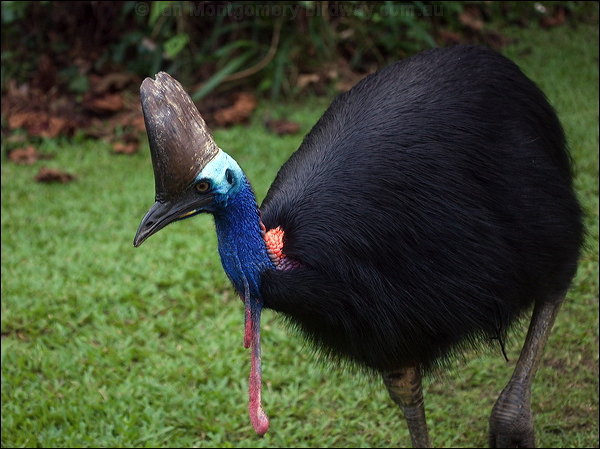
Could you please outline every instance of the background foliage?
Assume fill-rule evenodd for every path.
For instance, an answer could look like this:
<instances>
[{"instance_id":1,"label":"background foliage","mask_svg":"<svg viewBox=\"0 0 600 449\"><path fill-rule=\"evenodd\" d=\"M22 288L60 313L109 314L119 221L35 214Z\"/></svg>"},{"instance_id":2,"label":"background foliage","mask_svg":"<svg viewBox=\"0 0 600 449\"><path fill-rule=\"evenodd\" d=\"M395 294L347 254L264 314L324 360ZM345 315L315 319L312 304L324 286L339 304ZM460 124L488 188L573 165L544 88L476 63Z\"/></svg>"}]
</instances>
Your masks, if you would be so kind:
<instances>
[{"instance_id":1,"label":"background foliage","mask_svg":"<svg viewBox=\"0 0 600 449\"><path fill-rule=\"evenodd\" d=\"M531 22L553 27L568 18L575 21L593 21L598 8L588 2L325 2L308 1L286 2L193 2L186 1L124 2L26 2L2 1L2 79L35 80L48 86L63 86L76 93L84 93L89 87L89 74L125 71L145 77L164 69L194 88L194 100L199 99L218 86L250 85L257 91L275 96L297 94L310 79L301 75L329 72L332 79L341 76L331 72L334 68L362 73L372 71L392 59L398 59L438 44L462 42L484 42L500 48L505 42L498 30L507 25L528 26Z\"/></svg>"}]
</instances>

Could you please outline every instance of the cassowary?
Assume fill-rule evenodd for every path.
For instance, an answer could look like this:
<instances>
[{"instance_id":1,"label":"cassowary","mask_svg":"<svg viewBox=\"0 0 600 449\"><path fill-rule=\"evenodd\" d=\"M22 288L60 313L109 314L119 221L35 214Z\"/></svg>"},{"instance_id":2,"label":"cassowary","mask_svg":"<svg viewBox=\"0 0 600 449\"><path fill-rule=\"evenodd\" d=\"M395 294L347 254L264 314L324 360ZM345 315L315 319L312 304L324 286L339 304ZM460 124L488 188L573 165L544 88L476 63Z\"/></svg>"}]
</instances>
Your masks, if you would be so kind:
<instances>
[{"instance_id":1,"label":"cassowary","mask_svg":"<svg viewBox=\"0 0 600 449\"><path fill-rule=\"evenodd\" d=\"M263 306L280 312L327 356L337 357L381 375L392 399L403 409L414 446L429 446L421 385L421 376L460 348L503 338L512 323L533 305L531 324L515 372L494 406L490 420L489 437L490 446L530 446L535 443L529 397L533 378L557 312L576 270L583 233L580 207L573 191L570 161L561 125L543 93L510 60L488 49L474 46L459 46L447 49L433 49L391 65L363 79L349 91L338 96L277 175L260 209L247 179L237 162L215 144L201 116L179 83L164 72L142 82L141 98L155 176L156 202L142 220L134 240L135 247L171 222L206 212L213 213L223 267L245 305L245 347L251 347L249 416L256 432L263 435L270 425L261 405L260 317Z\"/></svg>"}]
</instances>

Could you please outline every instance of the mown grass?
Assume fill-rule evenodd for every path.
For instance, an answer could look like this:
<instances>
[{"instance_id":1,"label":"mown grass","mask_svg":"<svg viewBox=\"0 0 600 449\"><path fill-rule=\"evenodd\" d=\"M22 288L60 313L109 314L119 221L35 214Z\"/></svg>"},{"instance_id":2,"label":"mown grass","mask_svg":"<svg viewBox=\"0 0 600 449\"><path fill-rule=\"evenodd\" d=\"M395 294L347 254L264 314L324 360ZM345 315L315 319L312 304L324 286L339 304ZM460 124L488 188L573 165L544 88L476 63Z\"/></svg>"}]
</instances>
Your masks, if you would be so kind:
<instances>
[{"instance_id":1,"label":"mown grass","mask_svg":"<svg viewBox=\"0 0 600 449\"><path fill-rule=\"evenodd\" d=\"M131 243L139 221L152 202L154 188L148 150L131 157L114 157L104 143L76 140L43 142L42 149L57 155L48 165L74 171L78 181L65 185L43 185L31 180L40 166L24 167L2 162L2 446L60 447L64 446L267 447L369 447L410 445L409 434L398 410L389 400L379 380L345 373L316 361L297 335L289 332L273 312L265 312L263 329L264 401L273 427L263 439L255 437L247 419L246 392L249 354L242 348L242 309L220 266L211 217L205 216L172 225L135 250ZM569 138L575 162L577 191L586 212L587 244L577 276L553 332L532 392L538 442L541 447L598 447L598 28L584 25L549 30L511 30L510 35L519 40L505 51L542 87L558 111ZM434 446L486 446L487 420L493 403L509 377L524 337L521 329L507 347L510 363L505 363L499 351L458 364L447 375L429 380L425 389L428 418ZM308 131L326 107L327 101L309 100L303 104L265 104L250 126L216 131L216 139L245 169L261 199L279 167L299 144L302 135L279 138L266 133L262 125L262 113L285 114Z\"/></svg>"}]
</instances>

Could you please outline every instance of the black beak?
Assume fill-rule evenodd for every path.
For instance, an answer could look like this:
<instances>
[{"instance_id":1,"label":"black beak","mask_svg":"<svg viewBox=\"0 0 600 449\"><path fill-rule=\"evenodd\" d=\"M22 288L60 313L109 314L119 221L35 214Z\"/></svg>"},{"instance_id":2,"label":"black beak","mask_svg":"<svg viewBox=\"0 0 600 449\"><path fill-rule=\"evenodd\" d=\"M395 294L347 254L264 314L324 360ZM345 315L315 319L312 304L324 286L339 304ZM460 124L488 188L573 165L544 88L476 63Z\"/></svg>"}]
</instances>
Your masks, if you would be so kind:
<instances>
[{"instance_id":1,"label":"black beak","mask_svg":"<svg viewBox=\"0 0 600 449\"><path fill-rule=\"evenodd\" d=\"M203 209L212 202L212 196L208 195L199 198L192 195L189 201L178 201L174 203L157 201L149 210L144 217L141 222L134 238L133 245L136 247L140 246L145 240L172 222L187 218L207 210Z\"/></svg>"}]
</instances>

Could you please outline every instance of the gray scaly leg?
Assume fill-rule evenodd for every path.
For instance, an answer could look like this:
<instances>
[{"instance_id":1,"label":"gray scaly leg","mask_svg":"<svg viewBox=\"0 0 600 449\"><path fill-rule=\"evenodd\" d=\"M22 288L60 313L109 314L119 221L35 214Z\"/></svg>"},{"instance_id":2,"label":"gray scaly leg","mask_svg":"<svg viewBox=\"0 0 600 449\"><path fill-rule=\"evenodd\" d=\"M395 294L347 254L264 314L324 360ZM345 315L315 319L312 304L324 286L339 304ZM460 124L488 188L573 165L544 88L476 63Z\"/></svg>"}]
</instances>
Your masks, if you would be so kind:
<instances>
[{"instance_id":1,"label":"gray scaly leg","mask_svg":"<svg viewBox=\"0 0 600 449\"><path fill-rule=\"evenodd\" d=\"M384 382L393 401L401 407L404 413L411 437L413 447L418 448L422 448L431 447L429 439L425 415L423 393L422 395L421 377L420 370L416 367L410 367L383 374Z\"/></svg>"}]
</instances>

